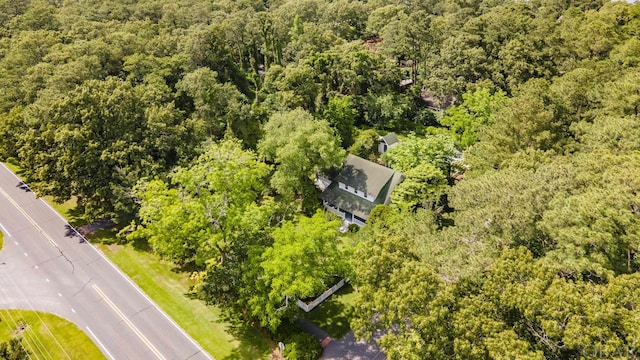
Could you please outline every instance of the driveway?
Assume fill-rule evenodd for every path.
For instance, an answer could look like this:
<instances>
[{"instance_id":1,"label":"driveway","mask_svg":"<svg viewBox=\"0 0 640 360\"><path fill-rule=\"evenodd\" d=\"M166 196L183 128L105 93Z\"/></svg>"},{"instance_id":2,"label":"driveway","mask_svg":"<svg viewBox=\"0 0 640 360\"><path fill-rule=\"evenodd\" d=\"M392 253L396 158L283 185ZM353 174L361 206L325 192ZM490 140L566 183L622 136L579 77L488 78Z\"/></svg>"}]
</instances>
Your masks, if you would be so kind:
<instances>
[{"instance_id":1,"label":"driveway","mask_svg":"<svg viewBox=\"0 0 640 360\"><path fill-rule=\"evenodd\" d=\"M338 340L331 339L328 333L309 320L299 318L295 321L304 331L316 337L324 346L323 352L319 360L381 360L386 359L385 354L379 348L376 342L382 335L381 331L376 332L372 340L372 344L364 341L357 341L353 332L351 331L342 338Z\"/></svg>"},{"instance_id":2,"label":"driveway","mask_svg":"<svg viewBox=\"0 0 640 360\"><path fill-rule=\"evenodd\" d=\"M382 335L382 333L377 331L371 344L363 341L357 341L352 331L339 340L332 340L324 349L320 360L340 360L344 359L355 360L381 360L386 359L384 352L380 350L376 342Z\"/></svg>"}]
</instances>

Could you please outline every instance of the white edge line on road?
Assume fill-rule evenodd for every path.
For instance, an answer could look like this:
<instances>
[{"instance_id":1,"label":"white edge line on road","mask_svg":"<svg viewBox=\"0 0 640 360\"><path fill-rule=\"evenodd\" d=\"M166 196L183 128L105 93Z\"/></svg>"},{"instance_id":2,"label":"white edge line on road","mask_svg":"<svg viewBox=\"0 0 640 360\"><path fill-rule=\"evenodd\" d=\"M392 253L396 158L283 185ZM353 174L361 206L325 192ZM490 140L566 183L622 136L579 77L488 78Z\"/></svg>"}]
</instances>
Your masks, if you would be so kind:
<instances>
[{"instance_id":1,"label":"white edge line on road","mask_svg":"<svg viewBox=\"0 0 640 360\"><path fill-rule=\"evenodd\" d=\"M163 360L167 360L160 352L144 335L114 303L104 293L96 284L91 285L97 293L116 313L130 328L157 357L157 358Z\"/></svg>"},{"instance_id":2,"label":"white edge line on road","mask_svg":"<svg viewBox=\"0 0 640 360\"><path fill-rule=\"evenodd\" d=\"M0 227L3 231L8 237L11 237L11 235L7 229L0 223Z\"/></svg>"},{"instance_id":3,"label":"white edge line on road","mask_svg":"<svg viewBox=\"0 0 640 360\"><path fill-rule=\"evenodd\" d=\"M115 360L115 358L107 349L104 345L93 332L87 325L86 328L90 335L94 338L97 343L102 349L110 359Z\"/></svg>"},{"instance_id":4,"label":"white edge line on road","mask_svg":"<svg viewBox=\"0 0 640 360\"><path fill-rule=\"evenodd\" d=\"M119 268L114 264L98 249L81 234L76 231L76 233L84 239L86 244L87 244L107 263L117 272L141 295L150 303L171 323L195 346L199 349L201 353L211 360L215 360L209 353L205 351L203 347L199 344L163 310L144 292ZM43 198L39 198L43 203L67 225L71 226L63 216L59 213L48 203ZM0 164L10 172L14 177L20 181L24 181L19 177L4 163L0 161Z\"/></svg>"}]
</instances>

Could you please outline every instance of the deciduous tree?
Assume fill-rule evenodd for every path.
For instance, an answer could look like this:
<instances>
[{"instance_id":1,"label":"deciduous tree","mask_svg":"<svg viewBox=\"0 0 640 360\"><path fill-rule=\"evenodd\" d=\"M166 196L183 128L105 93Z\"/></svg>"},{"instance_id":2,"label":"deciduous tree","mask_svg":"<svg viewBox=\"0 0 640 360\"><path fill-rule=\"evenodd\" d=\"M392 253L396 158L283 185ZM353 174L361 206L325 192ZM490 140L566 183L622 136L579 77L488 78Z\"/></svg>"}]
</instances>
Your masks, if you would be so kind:
<instances>
[{"instance_id":1,"label":"deciduous tree","mask_svg":"<svg viewBox=\"0 0 640 360\"><path fill-rule=\"evenodd\" d=\"M325 214L319 211L311 217L300 216L293 221L284 222L281 227L273 231L273 245L265 250L260 257L258 286L266 292L253 298L248 302L252 313L263 325L275 330L283 319L293 319L294 315L300 311L295 302L300 299L304 299L318 295L335 281L336 276L344 276L346 272L346 260L339 248L338 229L341 223L336 220L328 220Z\"/></svg>"},{"instance_id":2,"label":"deciduous tree","mask_svg":"<svg viewBox=\"0 0 640 360\"><path fill-rule=\"evenodd\" d=\"M424 162L420 164L404 173L406 177L394 190L391 197L392 201L397 204L402 208L409 210L414 210L420 207L431 209L438 204L441 196L446 192L447 184L447 180L444 174L432 164Z\"/></svg>"},{"instance_id":3,"label":"deciduous tree","mask_svg":"<svg viewBox=\"0 0 640 360\"><path fill-rule=\"evenodd\" d=\"M345 158L345 151L340 147L338 139L329 125L325 120L316 120L307 112L301 109L297 109L292 111L275 113L264 126L264 137L258 144L258 150L259 154L275 164L275 171L271 178L271 185L279 194L292 198L296 195L314 196L313 192L309 193L309 189L313 189L313 180L317 172L340 166Z\"/></svg>"},{"instance_id":4,"label":"deciduous tree","mask_svg":"<svg viewBox=\"0 0 640 360\"><path fill-rule=\"evenodd\" d=\"M336 131L336 132L340 137L342 147L346 149L353 144L353 137L355 118L357 114L352 98L348 96L337 96L330 99L324 112L323 116Z\"/></svg>"},{"instance_id":5,"label":"deciduous tree","mask_svg":"<svg viewBox=\"0 0 640 360\"><path fill-rule=\"evenodd\" d=\"M30 359L30 354L21 343L22 339L18 337L12 337L10 341L0 343L0 359L7 360L26 360Z\"/></svg>"},{"instance_id":6,"label":"deciduous tree","mask_svg":"<svg viewBox=\"0 0 640 360\"><path fill-rule=\"evenodd\" d=\"M238 140L228 139L218 143L211 143L206 146L204 153L187 168L179 168L171 174L169 185L161 180L142 182L137 188L134 194L140 201L140 223L134 232L127 236L131 240L139 238L147 239L154 250L159 255L179 264L194 264L201 266L210 261L220 264L231 260L236 256L234 242L242 240L236 237L242 231L246 213L259 198L265 187L264 181L270 169L267 165L258 161L254 153L247 150L243 150Z\"/></svg>"},{"instance_id":7,"label":"deciduous tree","mask_svg":"<svg viewBox=\"0 0 640 360\"><path fill-rule=\"evenodd\" d=\"M430 163L448 177L452 174L454 158L456 151L452 139L445 135L434 135L421 138L411 135L383 154L383 159L393 168L401 172L405 173L423 163Z\"/></svg>"},{"instance_id":8,"label":"deciduous tree","mask_svg":"<svg viewBox=\"0 0 640 360\"><path fill-rule=\"evenodd\" d=\"M442 124L448 126L452 132L457 145L464 149L478 141L478 132L481 127L489 123L493 112L501 106L505 99L505 94L501 92L491 94L490 89L478 89L473 92L468 92L462 95L463 101L460 105L452 107L446 110L445 115L441 121Z\"/></svg>"},{"instance_id":9,"label":"deciduous tree","mask_svg":"<svg viewBox=\"0 0 640 360\"><path fill-rule=\"evenodd\" d=\"M90 80L61 99L44 98L21 113L25 129L18 139L18 153L25 170L25 175L35 189L43 194L52 195L59 200L65 200L75 195L89 218L104 216L129 216L134 208L128 191L140 177L154 174L175 163L176 157L183 145L179 140L184 131L180 124L182 117L172 106L168 88L152 84L135 86L116 78L108 78L104 81Z\"/></svg>"}]
</instances>

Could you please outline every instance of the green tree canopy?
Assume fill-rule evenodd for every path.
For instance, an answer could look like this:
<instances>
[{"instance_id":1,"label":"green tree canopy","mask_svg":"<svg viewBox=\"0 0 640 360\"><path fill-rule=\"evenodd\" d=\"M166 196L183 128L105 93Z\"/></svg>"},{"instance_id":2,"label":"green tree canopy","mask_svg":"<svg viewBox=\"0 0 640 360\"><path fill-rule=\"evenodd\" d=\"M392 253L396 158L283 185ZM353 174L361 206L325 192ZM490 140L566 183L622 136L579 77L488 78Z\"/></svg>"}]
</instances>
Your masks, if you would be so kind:
<instances>
[{"instance_id":1,"label":"green tree canopy","mask_svg":"<svg viewBox=\"0 0 640 360\"><path fill-rule=\"evenodd\" d=\"M414 210L419 207L430 209L439 202L439 198L446 192L447 184L447 180L442 172L430 163L422 163L403 174L407 177L394 190L391 196L392 201L396 204L405 209Z\"/></svg>"},{"instance_id":2,"label":"green tree canopy","mask_svg":"<svg viewBox=\"0 0 640 360\"><path fill-rule=\"evenodd\" d=\"M337 276L343 276L347 273L346 260L343 253L339 248L338 229L341 223L336 220L328 220L325 214L319 211L311 217L300 216L293 221L287 221L273 231L273 245L265 250L262 254L259 261L259 275L258 286L264 289L266 296L262 295L252 298L249 302L252 313L257 317L264 326L275 329L283 319L293 319L293 315L300 311L295 303L298 300L316 296L333 284Z\"/></svg>"},{"instance_id":3,"label":"green tree canopy","mask_svg":"<svg viewBox=\"0 0 640 360\"><path fill-rule=\"evenodd\" d=\"M341 146L346 149L353 144L353 137L355 118L357 114L352 98L348 96L337 96L330 99L328 103L327 108L324 112L323 116L336 131L336 134L340 136L341 142Z\"/></svg>"},{"instance_id":4,"label":"green tree canopy","mask_svg":"<svg viewBox=\"0 0 640 360\"><path fill-rule=\"evenodd\" d=\"M389 166L401 172L405 173L423 163L430 163L448 177L452 174L454 158L456 151L453 142L450 137L443 135L434 135L421 138L411 135L383 154L383 159L387 162Z\"/></svg>"},{"instance_id":5,"label":"green tree canopy","mask_svg":"<svg viewBox=\"0 0 640 360\"><path fill-rule=\"evenodd\" d=\"M460 105L451 107L446 111L444 116L440 122L444 125L449 126L457 146L464 149L472 145L478 141L478 132L481 127L488 124L491 118L492 113L498 109L505 100L505 94L501 92L491 94L489 90L485 88L466 93L462 95L463 101Z\"/></svg>"},{"instance_id":6,"label":"green tree canopy","mask_svg":"<svg viewBox=\"0 0 640 360\"><path fill-rule=\"evenodd\" d=\"M0 359L5 360L25 360L30 359L30 353L22 344L20 337L12 337L10 341L0 343Z\"/></svg>"},{"instance_id":7,"label":"green tree canopy","mask_svg":"<svg viewBox=\"0 0 640 360\"><path fill-rule=\"evenodd\" d=\"M18 154L25 169L25 176L36 190L64 201L74 195L89 217L112 214L126 217L134 208L128 191L140 177L154 174L175 164L177 156L184 150L181 138L185 131L180 114L174 107L166 87L155 84L144 84L136 86L116 78L111 77L103 81L90 80L60 99L44 99L24 110L21 114L23 132L18 137Z\"/></svg>"},{"instance_id":8,"label":"green tree canopy","mask_svg":"<svg viewBox=\"0 0 640 360\"><path fill-rule=\"evenodd\" d=\"M275 164L275 171L271 178L271 185L278 193L291 198L295 195L316 196L313 192L313 181L318 171L339 167L345 159L345 152L340 146L339 141L334 132L326 121L314 119L311 114L301 109L286 112L274 113L264 127L264 136L258 144L258 150L259 154Z\"/></svg>"},{"instance_id":9,"label":"green tree canopy","mask_svg":"<svg viewBox=\"0 0 640 360\"><path fill-rule=\"evenodd\" d=\"M190 127L194 129L194 134L198 140L202 141L210 137L220 138L229 130L246 144L255 146L259 133L258 124L252 117L246 97L231 83L220 84L217 79L219 74L207 68L200 68L186 74L176 85L179 90L191 98L193 102L194 110L191 115Z\"/></svg>"},{"instance_id":10,"label":"green tree canopy","mask_svg":"<svg viewBox=\"0 0 640 360\"><path fill-rule=\"evenodd\" d=\"M245 222L246 211L258 201L265 189L265 179L269 170L268 166L258 161L254 152L242 149L239 140L228 139L218 143L209 143L202 154L187 168L178 168L171 174L169 183L157 179L140 183L133 194L140 200L140 223L134 232L128 235L128 239L146 238L157 254L179 264L194 263L201 266L208 260L221 263L234 257L234 241L242 241L236 237Z\"/></svg>"}]
</instances>

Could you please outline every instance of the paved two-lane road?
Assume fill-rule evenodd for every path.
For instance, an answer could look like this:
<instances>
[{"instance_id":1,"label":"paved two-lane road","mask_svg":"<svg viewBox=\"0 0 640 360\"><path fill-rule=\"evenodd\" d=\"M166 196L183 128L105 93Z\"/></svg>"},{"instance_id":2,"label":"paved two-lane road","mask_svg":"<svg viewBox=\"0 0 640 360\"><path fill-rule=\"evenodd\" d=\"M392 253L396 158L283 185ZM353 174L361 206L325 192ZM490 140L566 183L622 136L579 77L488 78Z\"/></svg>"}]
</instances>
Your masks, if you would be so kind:
<instances>
[{"instance_id":1,"label":"paved two-lane road","mask_svg":"<svg viewBox=\"0 0 640 360\"><path fill-rule=\"evenodd\" d=\"M0 163L0 229L4 234L4 247L0 253L0 308L38 310L57 314L75 323L91 337L108 359L184 359L213 359L165 314L124 275L93 246L71 235L67 223L41 199L37 198L5 165Z\"/></svg>"}]
</instances>

